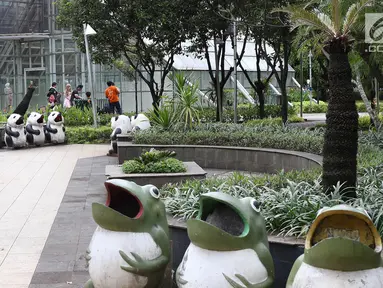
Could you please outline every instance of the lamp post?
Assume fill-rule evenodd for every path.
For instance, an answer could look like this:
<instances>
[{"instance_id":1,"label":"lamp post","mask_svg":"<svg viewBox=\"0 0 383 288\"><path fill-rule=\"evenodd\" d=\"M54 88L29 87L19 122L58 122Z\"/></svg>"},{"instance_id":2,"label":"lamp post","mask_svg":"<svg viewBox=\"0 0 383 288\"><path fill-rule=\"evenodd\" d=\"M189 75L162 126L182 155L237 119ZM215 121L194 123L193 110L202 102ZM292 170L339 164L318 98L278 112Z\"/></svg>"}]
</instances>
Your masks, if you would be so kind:
<instances>
[{"instance_id":1,"label":"lamp post","mask_svg":"<svg viewBox=\"0 0 383 288\"><path fill-rule=\"evenodd\" d=\"M236 21L234 18L233 25L233 31L234 49L234 123L237 123L237 100L237 32Z\"/></svg>"},{"instance_id":2,"label":"lamp post","mask_svg":"<svg viewBox=\"0 0 383 288\"><path fill-rule=\"evenodd\" d=\"M313 55L311 49L309 52L308 58L309 56L309 85L310 101L310 106L312 102L312 59Z\"/></svg>"},{"instance_id":3,"label":"lamp post","mask_svg":"<svg viewBox=\"0 0 383 288\"><path fill-rule=\"evenodd\" d=\"M300 99L300 116L302 119L303 115L303 55L301 52L300 59L300 88L301 92Z\"/></svg>"},{"instance_id":4,"label":"lamp post","mask_svg":"<svg viewBox=\"0 0 383 288\"><path fill-rule=\"evenodd\" d=\"M93 100L95 100L95 96L93 86L93 82L91 70L91 65L90 61L89 48L88 42L87 35L95 35L96 33L94 29L89 25L87 24L83 24L86 53L87 62L88 70L88 79L89 89L93 96ZM96 102L92 100L92 109L94 121L94 127L97 128L97 121L96 106Z\"/></svg>"}]
</instances>

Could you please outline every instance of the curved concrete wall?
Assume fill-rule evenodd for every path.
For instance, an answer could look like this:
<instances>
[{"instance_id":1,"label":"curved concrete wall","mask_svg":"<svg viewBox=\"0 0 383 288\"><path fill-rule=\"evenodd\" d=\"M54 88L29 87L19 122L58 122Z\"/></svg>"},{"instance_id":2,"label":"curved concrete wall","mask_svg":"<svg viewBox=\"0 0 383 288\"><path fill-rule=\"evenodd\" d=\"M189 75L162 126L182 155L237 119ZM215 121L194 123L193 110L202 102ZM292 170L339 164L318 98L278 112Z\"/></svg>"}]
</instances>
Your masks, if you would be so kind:
<instances>
[{"instance_id":1,"label":"curved concrete wall","mask_svg":"<svg viewBox=\"0 0 383 288\"><path fill-rule=\"evenodd\" d=\"M125 160L129 160L140 155L143 150L149 150L153 148L160 150L171 150L177 153L176 158L182 161L194 161L200 166L204 168L233 170L266 173L275 173L283 169L285 171L309 169L322 166L322 156L302 152L272 149L244 147L210 146L188 145L154 145L132 144L128 142L122 142L118 141L118 153L119 163L122 164Z\"/></svg>"}]
</instances>

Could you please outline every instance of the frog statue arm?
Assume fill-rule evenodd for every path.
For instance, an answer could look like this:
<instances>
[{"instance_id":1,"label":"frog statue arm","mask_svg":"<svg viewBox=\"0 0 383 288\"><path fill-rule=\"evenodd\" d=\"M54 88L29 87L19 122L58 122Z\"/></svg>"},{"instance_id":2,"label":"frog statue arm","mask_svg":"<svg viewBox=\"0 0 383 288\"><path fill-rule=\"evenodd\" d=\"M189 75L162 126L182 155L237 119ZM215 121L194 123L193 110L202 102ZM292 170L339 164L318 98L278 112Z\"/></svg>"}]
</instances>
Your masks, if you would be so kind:
<instances>
[{"instance_id":1,"label":"frog statue arm","mask_svg":"<svg viewBox=\"0 0 383 288\"><path fill-rule=\"evenodd\" d=\"M273 268L269 269L268 270L268 276L266 280L260 283L254 284L250 283L245 277L239 274L235 274L235 277L239 279L239 281L243 284L240 284L224 274L223 275L225 278L233 288L266 288L273 287L274 279L274 272ZM273 262L271 255L268 251L267 247L262 243L261 243L257 245L256 249L258 256L261 261L265 266L266 267L274 267Z\"/></svg>"},{"instance_id":2,"label":"frog statue arm","mask_svg":"<svg viewBox=\"0 0 383 288\"><path fill-rule=\"evenodd\" d=\"M159 226L155 225L150 233L154 241L160 248L162 252L160 256L154 259L149 260L145 260L135 253L131 252L132 255L135 259L130 258L127 254L122 251L119 252L122 258L126 261L129 266L121 266L122 269L128 272L143 276L147 276L160 270L165 268L164 267L168 264L170 255L170 244L168 240L168 237L163 229Z\"/></svg>"}]
</instances>

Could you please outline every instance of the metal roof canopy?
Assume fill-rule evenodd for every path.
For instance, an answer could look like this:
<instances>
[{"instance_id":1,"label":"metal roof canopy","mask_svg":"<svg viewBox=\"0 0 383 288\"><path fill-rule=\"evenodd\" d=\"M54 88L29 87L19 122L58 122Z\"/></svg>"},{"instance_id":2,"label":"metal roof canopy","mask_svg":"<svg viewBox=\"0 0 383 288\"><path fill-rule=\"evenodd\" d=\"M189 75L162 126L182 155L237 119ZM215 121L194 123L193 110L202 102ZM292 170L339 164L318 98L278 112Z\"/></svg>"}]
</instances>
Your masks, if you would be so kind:
<instances>
[{"instance_id":1,"label":"metal roof canopy","mask_svg":"<svg viewBox=\"0 0 383 288\"><path fill-rule=\"evenodd\" d=\"M185 70L208 71L208 63L203 54L197 55L202 58L200 60L196 54L187 52L183 55L174 55L174 68L178 70ZM242 66L249 72L256 72L257 70L256 63L257 57L255 53L255 42L247 41L244 55L241 61ZM226 71L234 66L234 51L232 46L231 41L226 41L225 54L225 62L224 66ZM212 70L216 69L214 49L214 41L210 40L208 44L209 46L209 56ZM267 63L264 59L260 59L260 65L261 71L266 72L271 72L271 68L267 64ZM240 40L237 43L237 52L239 55L242 51L242 49L244 42ZM191 41L189 41L182 44L184 52L191 45ZM272 54L274 51L270 46L266 45L266 49L268 54ZM295 71L289 64L289 72L293 72ZM277 72L279 69L277 65Z\"/></svg>"},{"instance_id":2,"label":"metal roof canopy","mask_svg":"<svg viewBox=\"0 0 383 288\"><path fill-rule=\"evenodd\" d=\"M0 34L0 40L6 40L4 41L11 40L21 40L25 39L34 40L40 40L50 38L49 33L20 33L16 34Z\"/></svg>"}]
</instances>

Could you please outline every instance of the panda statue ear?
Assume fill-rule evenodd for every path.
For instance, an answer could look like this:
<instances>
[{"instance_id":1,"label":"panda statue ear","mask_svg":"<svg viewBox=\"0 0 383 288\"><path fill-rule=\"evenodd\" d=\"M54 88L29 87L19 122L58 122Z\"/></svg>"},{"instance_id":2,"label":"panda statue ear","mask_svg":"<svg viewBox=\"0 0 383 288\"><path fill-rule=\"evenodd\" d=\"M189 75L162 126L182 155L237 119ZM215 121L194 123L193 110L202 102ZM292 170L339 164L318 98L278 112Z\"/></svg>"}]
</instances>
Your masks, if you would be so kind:
<instances>
[{"instance_id":1,"label":"panda statue ear","mask_svg":"<svg viewBox=\"0 0 383 288\"><path fill-rule=\"evenodd\" d=\"M115 121L118 121L119 116L116 116L115 119Z\"/></svg>"},{"instance_id":2,"label":"panda statue ear","mask_svg":"<svg viewBox=\"0 0 383 288\"><path fill-rule=\"evenodd\" d=\"M7 118L8 120L11 115L8 115Z\"/></svg>"},{"instance_id":3,"label":"panda statue ear","mask_svg":"<svg viewBox=\"0 0 383 288\"><path fill-rule=\"evenodd\" d=\"M28 113L27 116L29 118L31 114L32 113Z\"/></svg>"}]
</instances>

